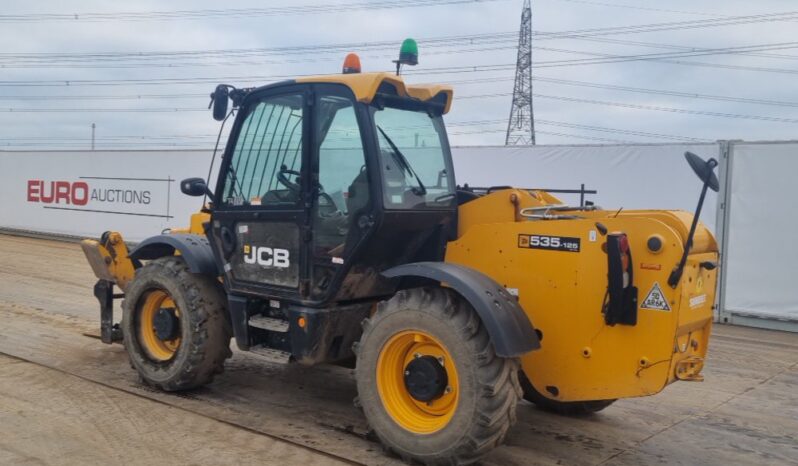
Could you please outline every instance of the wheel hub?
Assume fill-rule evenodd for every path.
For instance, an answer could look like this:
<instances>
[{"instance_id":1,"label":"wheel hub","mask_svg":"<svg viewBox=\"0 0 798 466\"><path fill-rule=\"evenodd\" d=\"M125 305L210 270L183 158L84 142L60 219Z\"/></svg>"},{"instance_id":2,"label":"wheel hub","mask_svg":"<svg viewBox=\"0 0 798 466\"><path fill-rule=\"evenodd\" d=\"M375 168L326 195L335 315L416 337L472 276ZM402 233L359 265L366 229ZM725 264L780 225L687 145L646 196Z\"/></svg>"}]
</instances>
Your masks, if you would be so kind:
<instances>
[{"instance_id":1,"label":"wheel hub","mask_svg":"<svg viewBox=\"0 0 798 466\"><path fill-rule=\"evenodd\" d=\"M448 383L448 377L445 369L436 357L427 355L418 357L412 360L406 367L404 373L404 380L405 386L409 394L416 400L423 402L428 402L436 399L440 397L445 393Z\"/></svg>"},{"instance_id":2,"label":"wheel hub","mask_svg":"<svg viewBox=\"0 0 798 466\"><path fill-rule=\"evenodd\" d=\"M160 308L155 314L153 318L153 326L156 336L161 340L166 341L175 339L179 333L179 321L174 308Z\"/></svg>"}]
</instances>

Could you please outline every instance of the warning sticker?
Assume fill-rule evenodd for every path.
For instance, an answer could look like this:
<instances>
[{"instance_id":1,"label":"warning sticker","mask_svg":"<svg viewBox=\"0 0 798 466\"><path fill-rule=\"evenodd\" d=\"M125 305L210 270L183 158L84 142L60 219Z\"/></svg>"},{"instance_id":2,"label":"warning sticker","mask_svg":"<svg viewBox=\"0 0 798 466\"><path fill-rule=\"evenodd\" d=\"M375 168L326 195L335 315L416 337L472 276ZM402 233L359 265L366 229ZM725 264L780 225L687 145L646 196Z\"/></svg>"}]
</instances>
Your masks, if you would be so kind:
<instances>
[{"instance_id":1,"label":"warning sticker","mask_svg":"<svg viewBox=\"0 0 798 466\"><path fill-rule=\"evenodd\" d=\"M700 306L706 303L707 298L706 294L702 294L697 296L690 298L689 303L690 307L693 308Z\"/></svg>"},{"instance_id":2,"label":"warning sticker","mask_svg":"<svg viewBox=\"0 0 798 466\"><path fill-rule=\"evenodd\" d=\"M646 309L666 311L672 311L658 283L655 282L653 286L640 306L641 309Z\"/></svg>"}]
</instances>

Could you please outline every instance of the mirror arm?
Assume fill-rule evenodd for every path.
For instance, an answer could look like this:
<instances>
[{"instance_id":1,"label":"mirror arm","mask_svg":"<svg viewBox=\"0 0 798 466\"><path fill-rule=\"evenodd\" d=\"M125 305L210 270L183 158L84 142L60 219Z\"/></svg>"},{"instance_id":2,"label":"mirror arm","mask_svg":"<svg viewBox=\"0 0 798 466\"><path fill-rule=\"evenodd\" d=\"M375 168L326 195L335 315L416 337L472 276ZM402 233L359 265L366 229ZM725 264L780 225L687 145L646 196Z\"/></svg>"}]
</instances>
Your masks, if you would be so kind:
<instances>
[{"instance_id":1,"label":"mirror arm","mask_svg":"<svg viewBox=\"0 0 798 466\"><path fill-rule=\"evenodd\" d=\"M229 96L232 102L234 108L240 107L244 99L254 88L244 88L240 89L236 88L232 88L229 93Z\"/></svg>"},{"instance_id":2,"label":"mirror arm","mask_svg":"<svg viewBox=\"0 0 798 466\"><path fill-rule=\"evenodd\" d=\"M676 288L682 276L690 250L692 249L693 241L700 215L705 199L712 173L718 162L713 158L706 162L709 169L705 177L701 193L691 226L682 256L678 265L671 273L668 279L668 283L671 288Z\"/></svg>"}]
</instances>

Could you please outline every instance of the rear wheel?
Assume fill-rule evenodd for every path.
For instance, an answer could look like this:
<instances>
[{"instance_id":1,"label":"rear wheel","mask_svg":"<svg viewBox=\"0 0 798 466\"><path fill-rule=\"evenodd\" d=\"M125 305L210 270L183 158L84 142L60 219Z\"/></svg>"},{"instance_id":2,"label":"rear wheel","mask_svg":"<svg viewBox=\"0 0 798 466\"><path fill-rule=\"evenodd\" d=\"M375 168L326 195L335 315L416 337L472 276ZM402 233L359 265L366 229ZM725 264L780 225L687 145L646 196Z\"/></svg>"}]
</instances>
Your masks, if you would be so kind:
<instances>
[{"instance_id":1,"label":"rear wheel","mask_svg":"<svg viewBox=\"0 0 798 466\"><path fill-rule=\"evenodd\" d=\"M552 400L546 397L536 390L523 371L519 371L519 379L524 395L524 399L535 404L539 408L545 411L567 416L582 416L601 411L615 402L615 399L605 400L594 400L567 402Z\"/></svg>"},{"instance_id":2,"label":"rear wheel","mask_svg":"<svg viewBox=\"0 0 798 466\"><path fill-rule=\"evenodd\" d=\"M390 300L381 304L374 316L364 322L364 332L357 348L356 376L360 403L372 429L387 448L407 460L415 460L427 464L465 464L473 462L502 442L511 425L515 422L515 410L521 391L517 377L519 360L498 357L485 329L474 309L454 292L439 288L401 290Z\"/></svg>"},{"instance_id":3,"label":"rear wheel","mask_svg":"<svg viewBox=\"0 0 798 466\"><path fill-rule=\"evenodd\" d=\"M135 277L127 289L123 306L122 330L125 344L131 363L146 383L168 391L190 389L209 383L215 374L222 372L225 359L233 355L229 347L231 328L226 316L226 302L224 294L218 281L211 277L191 273L183 258L174 256L156 259L136 271Z\"/></svg>"}]
</instances>

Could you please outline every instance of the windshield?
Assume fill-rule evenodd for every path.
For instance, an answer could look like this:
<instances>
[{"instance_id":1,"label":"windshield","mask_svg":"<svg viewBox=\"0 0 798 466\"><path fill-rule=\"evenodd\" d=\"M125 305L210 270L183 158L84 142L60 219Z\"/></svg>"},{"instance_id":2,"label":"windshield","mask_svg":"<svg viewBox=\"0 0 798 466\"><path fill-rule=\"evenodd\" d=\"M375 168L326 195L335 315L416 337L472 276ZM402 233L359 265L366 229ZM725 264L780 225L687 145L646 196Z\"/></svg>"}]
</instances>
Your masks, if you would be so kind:
<instances>
[{"instance_id":1,"label":"windshield","mask_svg":"<svg viewBox=\"0 0 798 466\"><path fill-rule=\"evenodd\" d=\"M383 182L383 201L386 209L436 209L450 207L455 201L452 169L449 165L448 147L441 116L430 116L427 112L406 110L386 106L381 110L375 110L374 115L380 152L380 159Z\"/></svg>"}]
</instances>

